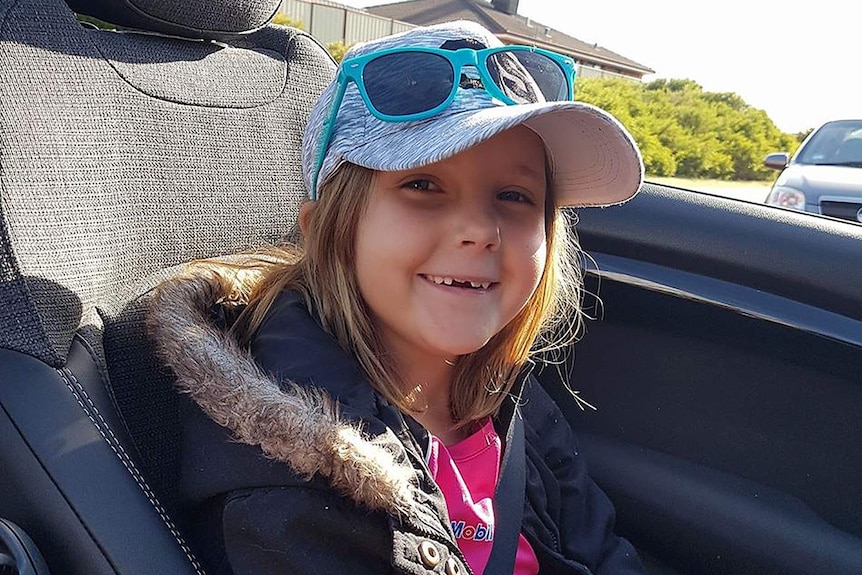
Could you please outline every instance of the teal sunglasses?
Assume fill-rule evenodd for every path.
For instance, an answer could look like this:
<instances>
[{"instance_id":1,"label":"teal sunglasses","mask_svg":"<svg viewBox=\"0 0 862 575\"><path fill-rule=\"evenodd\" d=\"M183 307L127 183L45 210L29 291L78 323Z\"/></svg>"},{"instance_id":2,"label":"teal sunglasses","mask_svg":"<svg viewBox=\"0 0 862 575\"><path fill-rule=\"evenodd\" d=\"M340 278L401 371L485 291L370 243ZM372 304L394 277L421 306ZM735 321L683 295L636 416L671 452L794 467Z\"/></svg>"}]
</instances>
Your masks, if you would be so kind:
<instances>
[{"instance_id":1,"label":"teal sunglasses","mask_svg":"<svg viewBox=\"0 0 862 575\"><path fill-rule=\"evenodd\" d=\"M378 119L389 122L406 122L423 120L434 116L449 106L455 98L459 89L483 89L492 97L508 105L514 105L552 101L573 100L576 71L573 59L559 53L528 46L504 46L477 50L466 48L455 50L415 47L392 48L344 60L338 70L336 91L330 112L322 128L322 135L316 156L312 180L311 199L317 199L317 181L348 83L353 82L369 112Z\"/></svg>"}]
</instances>

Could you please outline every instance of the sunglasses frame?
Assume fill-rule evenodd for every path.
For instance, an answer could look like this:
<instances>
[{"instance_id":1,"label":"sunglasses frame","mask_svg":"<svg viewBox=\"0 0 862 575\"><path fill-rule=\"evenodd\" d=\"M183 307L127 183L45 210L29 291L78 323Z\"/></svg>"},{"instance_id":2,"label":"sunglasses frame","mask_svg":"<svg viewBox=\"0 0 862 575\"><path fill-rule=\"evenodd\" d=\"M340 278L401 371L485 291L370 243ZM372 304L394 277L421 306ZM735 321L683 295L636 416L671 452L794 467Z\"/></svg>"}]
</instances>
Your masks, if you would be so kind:
<instances>
[{"instance_id":1,"label":"sunglasses frame","mask_svg":"<svg viewBox=\"0 0 862 575\"><path fill-rule=\"evenodd\" d=\"M337 77L337 86L330 112L322 128L323 135L317 151L310 195L311 200L317 200L317 186L319 173L334 130L335 123L347 86L351 81L355 84L366 107L373 116L385 122L400 122L419 121L435 116L448 107L456 97L459 86L458 79L464 66L472 66L477 70L485 91L491 96L507 105L520 105L502 91L497 85L487 67L487 61L489 57L502 52L527 52L539 54L548 58L558 65L568 85L567 100L573 100L576 72L574 60L567 56L554 52L531 46L502 46L498 47L476 50L468 48L449 50L427 47L397 47L382 50L344 60L338 70ZM450 63L453 71L452 88L447 98L438 105L426 111L405 115L387 115L376 109L365 88L363 75L366 65L375 60L392 54L409 52L426 53L442 57Z\"/></svg>"}]
</instances>

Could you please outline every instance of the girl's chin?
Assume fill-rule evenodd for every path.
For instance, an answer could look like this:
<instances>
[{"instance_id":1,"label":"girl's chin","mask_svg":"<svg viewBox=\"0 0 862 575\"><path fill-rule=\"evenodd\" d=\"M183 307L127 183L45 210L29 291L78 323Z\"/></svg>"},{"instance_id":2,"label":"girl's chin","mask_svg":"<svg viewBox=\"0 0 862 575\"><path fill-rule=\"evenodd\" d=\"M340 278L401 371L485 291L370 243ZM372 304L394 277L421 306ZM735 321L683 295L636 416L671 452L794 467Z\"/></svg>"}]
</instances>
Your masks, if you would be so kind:
<instances>
[{"instance_id":1,"label":"girl's chin","mask_svg":"<svg viewBox=\"0 0 862 575\"><path fill-rule=\"evenodd\" d=\"M438 355L442 357L456 358L460 356L471 354L481 349L486 345L490 338L477 337L479 338L463 339L459 341L453 341L450 337L445 341L441 341L428 346L436 350Z\"/></svg>"}]
</instances>

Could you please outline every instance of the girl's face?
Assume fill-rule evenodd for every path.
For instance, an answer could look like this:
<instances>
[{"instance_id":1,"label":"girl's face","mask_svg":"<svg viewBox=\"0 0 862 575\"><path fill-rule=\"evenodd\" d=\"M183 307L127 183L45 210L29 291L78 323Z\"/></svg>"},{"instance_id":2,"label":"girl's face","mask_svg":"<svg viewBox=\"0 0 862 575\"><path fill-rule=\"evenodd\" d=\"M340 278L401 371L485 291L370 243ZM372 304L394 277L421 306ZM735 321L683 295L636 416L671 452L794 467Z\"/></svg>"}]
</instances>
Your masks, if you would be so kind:
<instances>
[{"instance_id":1,"label":"girl's face","mask_svg":"<svg viewBox=\"0 0 862 575\"><path fill-rule=\"evenodd\" d=\"M544 147L538 135L520 125L444 161L419 168L395 172L377 172L365 212L359 221L356 239L356 268L359 288L386 346L398 365L405 367L446 360L478 350L505 326L524 307L538 285L547 257L545 230L546 181Z\"/></svg>"}]
</instances>

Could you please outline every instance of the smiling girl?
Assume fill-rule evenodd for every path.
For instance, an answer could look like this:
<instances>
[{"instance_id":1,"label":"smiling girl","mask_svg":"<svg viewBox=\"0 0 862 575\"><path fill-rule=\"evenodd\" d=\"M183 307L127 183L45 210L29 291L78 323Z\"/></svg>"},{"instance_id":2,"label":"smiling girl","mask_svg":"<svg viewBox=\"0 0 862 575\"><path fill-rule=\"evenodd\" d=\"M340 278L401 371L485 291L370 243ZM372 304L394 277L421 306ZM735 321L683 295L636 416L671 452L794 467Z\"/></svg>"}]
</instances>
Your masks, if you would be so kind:
<instances>
[{"instance_id":1,"label":"smiling girl","mask_svg":"<svg viewBox=\"0 0 862 575\"><path fill-rule=\"evenodd\" d=\"M373 574L641 573L642 567L630 544L613 533L613 507L588 476L565 419L531 374L531 351L576 327L557 324L578 319L581 278L561 207L619 204L635 194L643 174L638 150L626 131L602 110L572 101L574 70L570 58L538 49L502 46L490 32L473 23L457 22L413 30L352 48L313 111L303 143L303 168L310 198L301 208L302 251L243 265L198 264L189 274L164 284L154 297L148 321L162 358L176 373L179 385L196 403L184 419L182 493L193 506L195 540L210 573ZM237 320L223 310L233 300L242 302Z\"/></svg>"}]
</instances>

